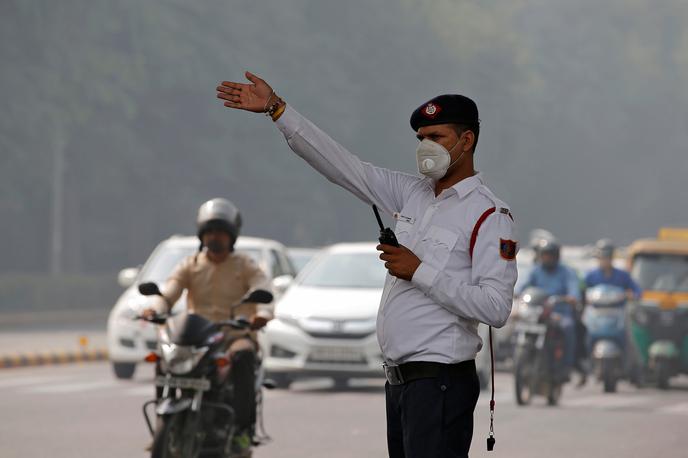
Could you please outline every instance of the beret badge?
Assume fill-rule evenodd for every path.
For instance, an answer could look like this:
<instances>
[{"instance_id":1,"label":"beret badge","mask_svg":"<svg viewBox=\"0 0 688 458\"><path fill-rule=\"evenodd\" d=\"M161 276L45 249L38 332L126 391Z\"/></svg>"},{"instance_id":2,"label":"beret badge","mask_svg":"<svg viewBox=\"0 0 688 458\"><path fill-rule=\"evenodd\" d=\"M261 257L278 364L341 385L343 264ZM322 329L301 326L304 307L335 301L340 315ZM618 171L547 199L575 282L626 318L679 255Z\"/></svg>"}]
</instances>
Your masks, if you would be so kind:
<instances>
[{"instance_id":1,"label":"beret badge","mask_svg":"<svg viewBox=\"0 0 688 458\"><path fill-rule=\"evenodd\" d=\"M442 110L440 106L434 103L430 102L425 107L422 112L425 116L431 119L434 119L439 113Z\"/></svg>"}]
</instances>

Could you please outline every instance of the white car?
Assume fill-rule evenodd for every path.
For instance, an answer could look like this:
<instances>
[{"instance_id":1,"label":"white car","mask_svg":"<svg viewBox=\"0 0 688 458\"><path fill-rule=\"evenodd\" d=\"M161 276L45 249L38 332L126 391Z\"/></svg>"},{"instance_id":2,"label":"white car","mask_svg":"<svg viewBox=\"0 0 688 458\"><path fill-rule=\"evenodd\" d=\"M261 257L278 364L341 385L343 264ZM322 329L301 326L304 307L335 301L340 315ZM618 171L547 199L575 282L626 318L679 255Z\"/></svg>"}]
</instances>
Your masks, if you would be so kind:
<instances>
[{"instance_id":1,"label":"white car","mask_svg":"<svg viewBox=\"0 0 688 458\"><path fill-rule=\"evenodd\" d=\"M125 269L120 272L119 279L120 284L127 289L119 298L109 315L107 327L107 342L109 355L116 378L131 378L134 374L137 363L141 362L153 350L157 349L157 340L156 325L133 319L141 310L149 305L149 300L138 292L137 287L139 283L151 281L162 284L181 260L197 251L199 244L198 238L190 236L173 236L161 242L155 249L143 267ZM291 283L295 274L295 270L287 256L285 246L273 240L240 236L236 245L236 250L250 255L272 280L273 288L278 298ZM185 294L175 306L174 312L185 310Z\"/></svg>"},{"instance_id":2,"label":"white car","mask_svg":"<svg viewBox=\"0 0 688 458\"><path fill-rule=\"evenodd\" d=\"M300 272L315 256L319 252L319 248L288 247L287 250L288 255L297 272Z\"/></svg>"},{"instance_id":3,"label":"white car","mask_svg":"<svg viewBox=\"0 0 688 458\"><path fill-rule=\"evenodd\" d=\"M334 379L336 388L345 386L350 378L383 376L382 365L383 361L376 335L376 319L386 272L375 248L376 243L348 243L334 245L321 251L299 275L294 283L275 307L275 319L269 323L259 337L264 354L264 363L267 375L278 387L287 388L296 379L314 377L329 377ZM483 351L478 359L482 380L487 373Z\"/></svg>"}]
</instances>

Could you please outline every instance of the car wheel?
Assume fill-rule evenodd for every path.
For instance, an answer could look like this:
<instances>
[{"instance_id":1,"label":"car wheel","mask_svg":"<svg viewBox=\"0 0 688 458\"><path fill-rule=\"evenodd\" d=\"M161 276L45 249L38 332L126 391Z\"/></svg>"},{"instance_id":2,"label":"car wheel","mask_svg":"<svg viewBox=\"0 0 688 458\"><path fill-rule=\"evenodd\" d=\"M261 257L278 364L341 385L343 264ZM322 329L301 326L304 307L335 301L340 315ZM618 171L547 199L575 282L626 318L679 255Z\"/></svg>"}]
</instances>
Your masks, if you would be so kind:
<instances>
[{"instance_id":1,"label":"car wheel","mask_svg":"<svg viewBox=\"0 0 688 458\"><path fill-rule=\"evenodd\" d=\"M285 389L285 390L289 389L293 381L287 375L283 374L269 374L267 378L274 383L274 388L279 389Z\"/></svg>"},{"instance_id":2,"label":"car wheel","mask_svg":"<svg viewBox=\"0 0 688 458\"><path fill-rule=\"evenodd\" d=\"M136 363L127 363L113 362L113 370L117 379L130 379L133 377L136 367Z\"/></svg>"},{"instance_id":3,"label":"car wheel","mask_svg":"<svg viewBox=\"0 0 688 458\"><path fill-rule=\"evenodd\" d=\"M334 384L333 388L336 390L344 390L348 388L349 386L349 379L346 377L334 377L333 380Z\"/></svg>"}]
</instances>

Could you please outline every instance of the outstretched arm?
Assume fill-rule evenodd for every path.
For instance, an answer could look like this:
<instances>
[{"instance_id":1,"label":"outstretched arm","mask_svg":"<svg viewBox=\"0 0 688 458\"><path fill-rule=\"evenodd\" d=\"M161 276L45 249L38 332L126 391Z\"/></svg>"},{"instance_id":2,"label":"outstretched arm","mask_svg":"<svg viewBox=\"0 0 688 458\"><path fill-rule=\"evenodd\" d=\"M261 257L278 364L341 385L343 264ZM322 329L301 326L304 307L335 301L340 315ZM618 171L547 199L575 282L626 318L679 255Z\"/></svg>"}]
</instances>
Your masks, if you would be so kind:
<instances>
[{"instance_id":1,"label":"outstretched arm","mask_svg":"<svg viewBox=\"0 0 688 458\"><path fill-rule=\"evenodd\" d=\"M224 81L217 88L217 97L223 100L226 107L258 113L266 112L272 116L293 150L330 181L343 187L367 203L375 204L388 213L401 211L412 185L418 182L418 177L377 167L362 161L330 137L311 122L283 102L266 82L247 71L246 76L251 84Z\"/></svg>"}]
</instances>

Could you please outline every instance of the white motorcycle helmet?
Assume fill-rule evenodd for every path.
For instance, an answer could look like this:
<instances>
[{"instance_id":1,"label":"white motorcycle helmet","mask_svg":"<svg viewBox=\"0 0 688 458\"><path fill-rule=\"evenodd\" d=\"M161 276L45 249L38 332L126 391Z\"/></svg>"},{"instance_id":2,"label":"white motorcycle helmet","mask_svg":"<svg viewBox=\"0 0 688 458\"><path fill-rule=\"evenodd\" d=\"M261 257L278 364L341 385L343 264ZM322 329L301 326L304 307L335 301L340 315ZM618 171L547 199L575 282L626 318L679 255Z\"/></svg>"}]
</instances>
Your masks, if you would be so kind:
<instances>
[{"instance_id":1,"label":"white motorcycle helmet","mask_svg":"<svg viewBox=\"0 0 688 458\"><path fill-rule=\"evenodd\" d=\"M226 232L232 237L232 244L229 250L233 250L234 244L239 236L242 223L241 215L238 209L233 203L226 199L222 198L214 198L204 203L199 209L197 219L197 234L201 242L200 250L203 248L203 234L209 230L221 230Z\"/></svg>"}]
</instances>

